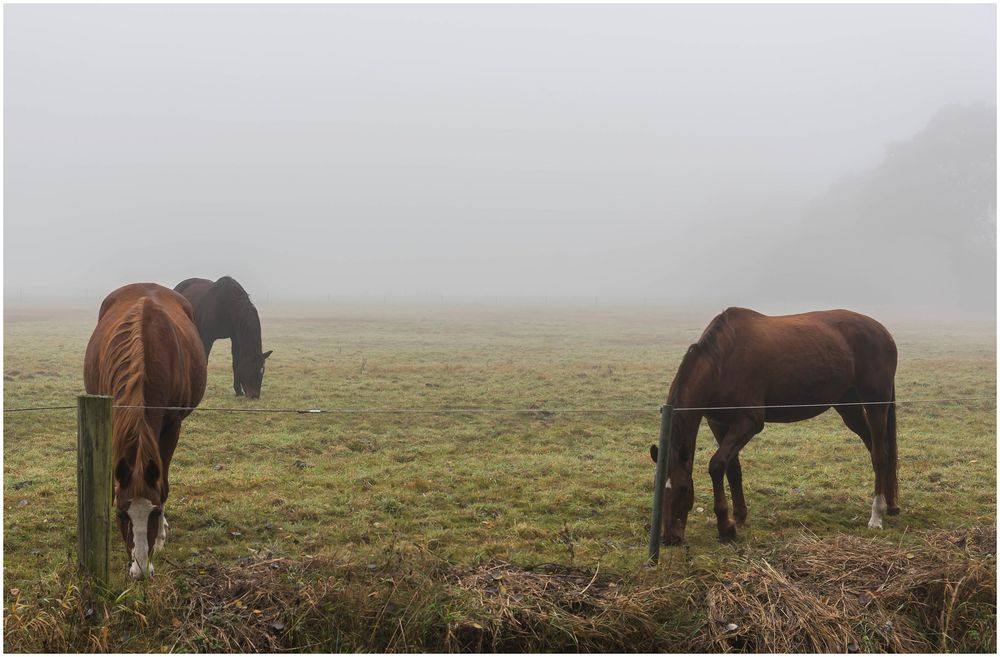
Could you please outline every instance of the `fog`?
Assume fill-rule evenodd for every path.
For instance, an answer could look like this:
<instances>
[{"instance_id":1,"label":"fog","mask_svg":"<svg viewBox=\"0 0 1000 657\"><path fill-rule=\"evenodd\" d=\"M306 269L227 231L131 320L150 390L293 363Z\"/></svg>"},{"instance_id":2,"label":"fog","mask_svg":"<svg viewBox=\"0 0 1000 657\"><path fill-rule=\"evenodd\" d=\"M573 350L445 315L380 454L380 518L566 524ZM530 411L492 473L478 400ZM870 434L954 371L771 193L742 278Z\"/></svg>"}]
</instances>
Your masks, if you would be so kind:
<instances>
[{"instance_id":1,"label":"fog","mask_svg":"<svg viewBox=\"0 0 1000 657\"><path fill-rule=\"evenodd\" d=\"M327 299L656 303L703 307L748 306L772 313L834 306L996 316L996 18L994 6L9 6L4 7L4 305L57 296L93 300L127 282L155 281L171 287L186 277L233 275L255 297Z\"/></svg>"}]
</instances>

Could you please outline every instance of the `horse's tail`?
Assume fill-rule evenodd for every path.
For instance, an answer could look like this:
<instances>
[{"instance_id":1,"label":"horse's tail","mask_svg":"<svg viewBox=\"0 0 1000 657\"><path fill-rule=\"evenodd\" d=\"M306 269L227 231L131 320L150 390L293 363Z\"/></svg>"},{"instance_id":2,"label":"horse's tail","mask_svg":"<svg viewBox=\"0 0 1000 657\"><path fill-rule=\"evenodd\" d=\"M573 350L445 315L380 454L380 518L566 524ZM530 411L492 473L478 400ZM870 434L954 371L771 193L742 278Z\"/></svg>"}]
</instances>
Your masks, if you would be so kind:
<instances>
[{"instance_id":1,"label":"horse's tail","mask_svg":"<svg viewBox=\"0 0 1000 657\"><path fill-rule=\"evenodd\" d=\"M146 415L145 391L147 382L145 326L149 311L156 312L155 303L143 296L128 311L110 339L104 357L100 386L103 393L112 396L116 407L112 415L113 461L118 481L123 484L134 477L144 481L147 467L152 463L157 472L162 472L157 437ZM118 466L123 458L128 469L118 472Z\"/></svg>"},{"instance_id":2,"label":"horse's tail","mask_svg":"<svg viewBox=\"0 0 1000 657\"><path fill-rule=\"evenodd\" d=\"M884 489L888 510L888 515L895 515L899 513L897 470L898 460L895 392L893 387L888 410L885 437L886 456L883 475Z\"/></svg>"}]
</instances>

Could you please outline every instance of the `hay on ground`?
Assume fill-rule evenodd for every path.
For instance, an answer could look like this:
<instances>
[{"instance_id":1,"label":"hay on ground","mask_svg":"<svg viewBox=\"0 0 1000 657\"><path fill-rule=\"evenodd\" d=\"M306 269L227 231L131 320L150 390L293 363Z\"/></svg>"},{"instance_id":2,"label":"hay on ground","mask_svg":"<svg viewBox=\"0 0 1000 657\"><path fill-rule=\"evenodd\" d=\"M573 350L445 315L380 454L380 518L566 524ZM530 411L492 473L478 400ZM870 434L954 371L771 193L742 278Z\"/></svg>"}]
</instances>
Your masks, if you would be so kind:
<instances>
[{"instance_id":1,"label":"hay on ground","mask_svg":"<svg viewBox=\"0 0 1000 657\"><path fill-rule=\"evenodd\" d=\"M995 527L957 531L929 533L907 547L873 536L799 537L771 553L731 562L727 572L702 572L684 578L666 569L639 569L626 578L611 573L556 564L525 566L496 561L462 568L419 552L390 549L382 563L322 563L310 558L295 560L263 552L235 562L167 569L151 582L136 585L110 600L82 593L71 563L43 596L31 599L12 589L5 600L4 647L13 652L118 652L137 651L228 652L427 652L702 652L996 652L996 584Z\"/></svg>"},{"instance_id":2,"label":"hay on ground","mask_svg":"<svg viewBox=\"0 0 1000 657\"><path fill-rule=\"evenodd\" d=\"M657 612L664 609L669 599L675 605L678 591L683 594L684 588L679 582L671 587L637 588L620 579L601 574L599 568L592 571L551 563L532 566L522 566L496 561L453 574L453 582L466 596L467 613L477 620L465 619L449 625L446 648L454 652L483 651L538 650L586 652L647 650L668 645L679 638L665 623L657 621Z\"/></svg>"},{"instance_id":3,"label":"hay on ground","mask_svg":"<svg viewBox=\"0 0 1000 657\"><path fill-rule=\"evenodd\" d=\"M996 580L995 529L984 528L961 533L931 534L920 547L900 547L881 539L840 536L826 538L804 537L791 541L771 558L750 560L742 570L727 573L706 592L708 615L703 633L706 650L769 652L909 652L989 649L995 645Z\"/></svg>"}]
</instances>

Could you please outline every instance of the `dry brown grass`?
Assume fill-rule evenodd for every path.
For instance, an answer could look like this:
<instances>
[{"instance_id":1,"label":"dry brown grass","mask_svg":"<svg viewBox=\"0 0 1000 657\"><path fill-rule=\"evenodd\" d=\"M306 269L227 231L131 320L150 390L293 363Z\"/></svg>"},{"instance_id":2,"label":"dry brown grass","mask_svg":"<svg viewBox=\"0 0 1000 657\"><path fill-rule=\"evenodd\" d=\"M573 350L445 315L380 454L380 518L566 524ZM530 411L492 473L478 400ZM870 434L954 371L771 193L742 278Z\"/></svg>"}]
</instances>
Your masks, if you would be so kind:
<instances>
[{"instance_id":1,"label":"dry brown grass","mask_svg":"<svg viewBox=\"0 0 1000 657\"><path fill-rule=\"evenodd\" d=\"M659 616L668 609L677 612L688 602L694 612L694 596L685 596L686 591L694 591L693 581L673 581L669 587L643 587L619 578L568 566L550 563L526 567L505 563L489 563L453 576L456 585L469 593L471 616L480 620L465 619L450 626L446 647L451 651L463 652L537 650L588 652L650 650L685 641L684 634Z\"/></svg>"},{"instance_id":2,"label":"dry brown grass","mask_svg":"<svg viewBox=\"0 0 1000 657\"><path fill-rule=\"evenodd\" d=\"M921 546L901 547L876 538L865 539L852 536L829 538L804 537L790 542L771 557L751 560L739 571L728 573L707 591L708 616L705 627L706 650L773 652L857 652L994 651L996 643L996 592L995 527L926 535Z\"/></svg>"},{"instance_id":3,"label":"dry brown grass","mask_svg":"<svg viewBox=\"0 0 1000 657\"><path fill-rule=\"evenodd\" d=\"M720 576L707 572L684 576L644 568L628 576L549 563L527 567L494 560L475 567L457 567L418 548L388 550L378 563L353 564L287 559L264 552L229 564L215 563L197 570L178 568L109 600L85 594L67 566L51 596L23 604L15 590L7 597L4 621L5 649L10 652L146 651L215 652L485 652L661 652L665 651L842 652L994 652L996 643L996 578L995 527L927 534L905 547L879 538L803 536L771 553L745 558L739 567Z\"/></svg>"}]
</instances>

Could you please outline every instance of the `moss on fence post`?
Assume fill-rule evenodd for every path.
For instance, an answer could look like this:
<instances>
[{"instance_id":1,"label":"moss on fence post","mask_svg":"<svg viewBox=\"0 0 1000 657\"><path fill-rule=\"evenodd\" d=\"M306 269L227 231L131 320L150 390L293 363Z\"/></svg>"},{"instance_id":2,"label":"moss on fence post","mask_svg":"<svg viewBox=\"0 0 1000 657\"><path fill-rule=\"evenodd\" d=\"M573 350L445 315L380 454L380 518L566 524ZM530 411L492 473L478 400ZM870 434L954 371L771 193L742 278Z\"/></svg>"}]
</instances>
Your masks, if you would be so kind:
<instances>
[{"instance_id":1,"label":"moss on fence post","mask_svg":"<svg viewBox=\"0 0 1000 657\"><path fill-rule=\"evenodd\" d=\"M112 488L112 400L111 396L83 395L78 397L77 481L78 511L78 562L81 576L102 591L109 588Z\"/></svg>"}]
</instances>

